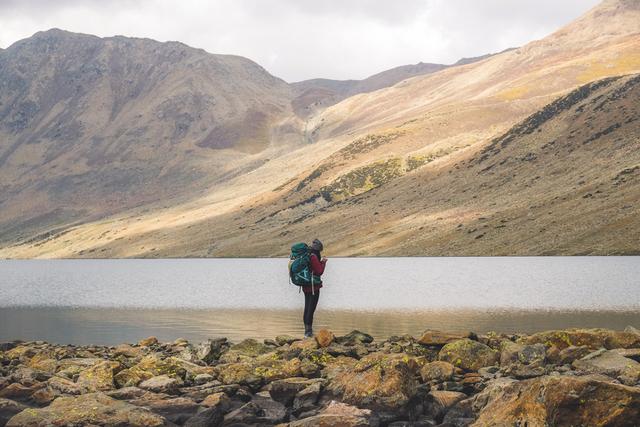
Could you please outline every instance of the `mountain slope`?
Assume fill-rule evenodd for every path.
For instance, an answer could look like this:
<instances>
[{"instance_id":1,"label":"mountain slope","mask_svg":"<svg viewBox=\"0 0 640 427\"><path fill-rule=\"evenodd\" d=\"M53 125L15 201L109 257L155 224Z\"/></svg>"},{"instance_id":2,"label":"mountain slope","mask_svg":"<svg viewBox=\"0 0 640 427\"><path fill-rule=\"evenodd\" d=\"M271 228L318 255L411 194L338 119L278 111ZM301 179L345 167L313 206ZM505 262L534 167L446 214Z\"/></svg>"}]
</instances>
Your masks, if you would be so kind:
<instances>
[{"instance_id":1,"label":"mountain slope","mask_svg":"<svg viewBox=\"0 0 640 427\"><path fill-rule=\"evenodd\" d=\"M237 56L215 55L177 43L159 43L151 40L120 37L104 38L51 30L13 44L0 55L0 226L4 238L14 235L8 229L27 231L30 225L36 228L72 220L85 220L150 202L188 194L222 178L230 172L230 165L256 160L252 155L270 148L275 133L279 146L299 137L295 128L279 129L278 122L291 115L290 106L291 93L288 85L251 61Z\"/></svg>"}]
</instances>

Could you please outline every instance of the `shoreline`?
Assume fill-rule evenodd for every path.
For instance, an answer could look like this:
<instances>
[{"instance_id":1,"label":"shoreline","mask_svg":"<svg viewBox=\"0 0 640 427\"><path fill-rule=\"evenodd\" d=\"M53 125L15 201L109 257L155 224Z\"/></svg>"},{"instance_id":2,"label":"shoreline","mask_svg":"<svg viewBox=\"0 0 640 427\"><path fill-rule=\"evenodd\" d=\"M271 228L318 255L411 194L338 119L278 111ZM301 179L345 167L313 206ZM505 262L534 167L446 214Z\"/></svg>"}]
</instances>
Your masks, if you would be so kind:
<instances>
[{"instance_id":1,"label":"shoreline","mask_svg":"<svg viewBox=\"0 0 640 427\"><path fill-rule=\"evenodd\" d=\"M526 334L425 331L419 336L393 336L380 341L358 330L339 336L326 329L318 330L314 338L305 339L284 335L261 341L247 339L233 343L222 337L191 343L184 338L162 343L155 337L117 346L52 344L41 341L0 343L0 426L38 425L42 423L157 426L277 425L304 426L339 425L422 426L512 425L527 422L531 425L593 425L632 426L640 417L640 331L630 326L622 330L572 328Z\"/></svg>"}]
</instances>

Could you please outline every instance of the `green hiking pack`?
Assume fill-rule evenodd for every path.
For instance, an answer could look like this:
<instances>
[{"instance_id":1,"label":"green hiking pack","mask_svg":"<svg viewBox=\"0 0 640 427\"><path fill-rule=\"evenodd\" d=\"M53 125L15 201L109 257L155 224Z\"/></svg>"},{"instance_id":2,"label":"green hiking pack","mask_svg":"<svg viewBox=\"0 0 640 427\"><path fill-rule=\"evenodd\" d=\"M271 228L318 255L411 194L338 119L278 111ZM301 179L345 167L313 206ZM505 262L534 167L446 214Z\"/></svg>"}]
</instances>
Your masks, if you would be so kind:
<instances>
[{"instance_id":1,"label":"green hiking pack","mask_svg":"<svg viewBox=\"0 0 640 427\"><path fill-rule=\"evenodd\" d=\"M290 282L298 286L305 286L321 284L321 278L318 276L313 274L311 270L310 257L310 247L305 243L297 243L291 246L290 260L288 265Z\"/></svg>"}]
</instances>

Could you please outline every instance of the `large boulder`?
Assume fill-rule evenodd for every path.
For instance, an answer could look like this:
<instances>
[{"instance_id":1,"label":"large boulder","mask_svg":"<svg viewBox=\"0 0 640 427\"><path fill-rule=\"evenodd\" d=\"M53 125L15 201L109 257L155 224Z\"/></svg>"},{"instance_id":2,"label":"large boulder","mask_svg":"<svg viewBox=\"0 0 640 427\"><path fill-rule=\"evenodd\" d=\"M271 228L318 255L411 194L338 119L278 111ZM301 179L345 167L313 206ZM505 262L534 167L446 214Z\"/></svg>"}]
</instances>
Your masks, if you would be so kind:
<instances>
[{"instance_id":1,"label":"large boulder","mask_svg":"<svg viewBox=\"0 0 640 427\"><path fill-rule=\"evenodd\" d=\"M219 361L223 363L232 363L249 360L263 354L271 352L273 349L270 347L253 339L246 339L232 346L219 358Z\"/></svg>"},{"instance_id":2,"label":"large boulder","mask_svg":"<svg viewBox=\"0 0 640 427\"><path fill-rule=\"evenodd\" d=\"M435 361L425 364L420 370L420 374L423 382L427 383L432 382L438 383L450 380L453 376L455 372L455 367L451 363L442 361Z\"/></svg>"},{"instance_id":3,"label":"large boulder","mask_svg":"<svg viewBox=\"0 0 640 427\"><path fill-rule=\"evenodd\" d=\"M636 385L640 380L640 363L634 360L625 357L614 351L597 351L588 355L581 359L575 360L572 364L574 368L590 373L606 375L620 380L623 384L630 385Z\"/></svg>"},{"instance_id":4,"label":"large boulder","mask_svg":"<svg viewBox=\"0 0 640 427\"><path fill-rule=\"evenodd\" d=\"M564 330L555 330L540 332L521 339L521 342L528 344L535 344L539 343L543 344L547 347L555 346L560 350L564 349L570 346L586 346L591 349L596 350L603 347L607 349L622 348L635 348L640 347L640 335L631 332L617 331L606 329L597 328L591 329L584 329L572 328Z\"/></svg>"},{"instance_id":5,"label":"large boulder","mask_svg":"<svg viewBox=\"0 0 640 427\"><path fill-rule=\"evenodd\" d=\"M182 424L196 414L200 406L191 399L180 397L174 397L168 398L163 394L151 393L147 392L142 396L129 402L134 405L146 408L157 414L161 415L169 421L178 424Z\"/></svg>"},{"instance_id":6,"label":"large boulder","mask_svg":"<svg viewBox=\"0 0 640 427\"><path fill-rule=\"evenodd\" d=\"M182 384L181 380L164 375L153 377L140 383L138 387L145 390L157 393L176 394Z\"/></svg>"},{"instance_id":7,"label":"large boulder","mask_svg":"<svg viewBox=\"0 0 640 427\"><path fill-rule=\"evenodd\" d=\"M459 402L467 398L467 395L461 392L432 390L428 393L424 400L424 411L433 417L436 421L441 422L449 409Z\"/></svg>"},{"instance_id":8,"label":"large boulder","mask_svg":"<svg viewBox=\"0 0 640 427\"><path fill-rule=\"evenodd\" d=\"M474 426L489 426L526 425L531 427L558 426L629 426L634 424L630 421L640 419L640 389L601 381L588 377L545 376L527 380L513 382L502 387L482 409Z\"/></svg>"},{"instance_id":9,"label":"large boulder","mask_svg":"<svg viewBox=\"0 0 640 427\"><path fill-rule=\"evenodd\" d=\"M349 346L360 344L368 344L374 341L372 336L357 330L354 330L349 333L343 336L336 337L335 340L337 343Z\"/></svg>"},{"instance_id":10,"label":"large boulder","mask_svg":"<svg viewBox=\"0 0 640 427\"><path fill-rule=\"evenodd\" d=\"M379 419L373 414L371 410L363 409L343 403L332 401L324 410L317 415L305 418L289 423L289 427L326 427L330 426L351 427L366 427L370 426L375 427L379 426Z\"/></svg>"},{"instance_id":11,"label":"large boulder","mask_svg":"<svg viewBox=\"0 0 640 427\"><path fill-rule=\"evenodd\" d=\"M498 364L499 353L486 345L470 339L463 339L447 343L440 351L438 357L439 360L448 362L455 366L465 370L476 371L481 368Z\"/></svg>"},{"instance_id":12,"label":"large boulder","mask_svg":"<svg viewBox=\"0 0 640 427\"><path fill-rule=\"evenodd\" d=\"M11 418L7 423L7 427L16 427L54 425L108 425L149 427L169 425L166 419L143 408L111 398L102 393L91 393L75 397L60 397L55 400L47 407L39 409L26 409Z\"/></svg>"},{"instance_id":13,"label":"large boulder","mask_svg":"<svg viewBox=\"0 0 640 427\"><path fill-rule=\"evenodd\" d=\"M114 388L114 371L120 368L121 366L118 362L102 361L84 370L80 373L76 383L86 392L106 391Z\"/></svg>"},{"instance_id":14,"label":"large boulder","mask_svg":"<svg viewBox=\"0 0 640 427\"><path fill-rule=\"evenodd\" d=\"M271 397L275 400L282 403L287 406L291 405L296 395L303 390L312 385L318 383L322 383L325 381L321 379L309 379L302 377L293 377L274 381L269 386L269 392Z\"/></svg>"},{"instance_id":15,"label":"large boulder","mask_svg":"<svg viewBox=\"0 0 640 427\"><path fill-rule=\"evenodd\" d=\"M196 348L196 355L198 359L208 364L211 364L218 360L223 353L228 350L229 346L226 338L220 338L216 339L210 339L206 341L199 344Z\"/></svg>"},{"instance_id":16,"label":"large boulder","mask_svg":"<svg viewBox=\"0 0 640 427\"><path fill-rule=\"evenodd\" d=\"M477 339L477 335L471 332L467 332L455 333L445 332L437 330L428 329L423 332L421 336L417 341L422 345L437 346L442 346L451 342L467 338L470 339Z\"/></svg>"},{"instance_id":17,"label":"large boulder","mask_svg":"<svg viewBox=\"0 0 640 427\"><path fill-rule=\"evenodd\" d=\"M166 375L172 378L184 379L188 370L184 366L186 362L180 359L173 357L163 358L162 354L151 354L144 357L135 365L130 368L121 370L114 376L114 380L118 387L136 386L142 382L155 376Z\"/></svg>"},{"instance_id":18,"label":"large boulder","mask_svg":"<svg viewBox=\"0 0 640 427\"><path fill-rule=\"evenodd\" d=\"M335 335L330 330L326 329L320 329L315 336L315 338L321 348L325 348L329 346L335 339Z\"/></svg>"},{"instance_id":19,"label":"large boulder","mask_svg":"<svg viewBox=\"0 0 640 427\"><path fill-rule=\"evenodd\" d=\"M323 372L329 381L325 389L336 396L340 396L343 402L378 411L400 413L407 409L417 390L417 384L414 373L406 362L400 357L393 357L387 354L379 353L374 353L364 357L358 361L347 358L339 358L333 363L327 366Z\"/></svg>"}]
</instances>

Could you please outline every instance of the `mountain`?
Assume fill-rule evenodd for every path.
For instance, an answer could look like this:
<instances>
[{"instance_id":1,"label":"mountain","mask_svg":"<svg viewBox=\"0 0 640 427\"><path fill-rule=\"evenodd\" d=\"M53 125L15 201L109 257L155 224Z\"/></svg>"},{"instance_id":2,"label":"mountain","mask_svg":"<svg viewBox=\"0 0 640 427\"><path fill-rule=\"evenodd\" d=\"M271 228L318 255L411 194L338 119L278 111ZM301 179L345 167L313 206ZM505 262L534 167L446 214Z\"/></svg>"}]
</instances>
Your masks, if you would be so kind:
<instances>
[{"instance_id":1,"label":"mountain","mask_svg":"<svg viewBox=\"0 0 640 427\"><path fill-rule=\"evenodd\" d=\"M16 43L0 54L0 227L4 238L13 236L12 229L23 234L31 224L36 228L77 220L81 221L185 193L185 186L206 187L229 172L229 165L244 162L254 153L299 139L297 129L278 126L280 121L291 116L291 90L285 82L272 76L256 63L238 56L216 55L175 42L161 43L150 40L120 37L102 38L52 29Z\"/></svg>"},{"instance_id":2,"label":"mountain","mask_svg":"<svg viewBox=\"0 0 640 427\"><path fill-rule=\"evenodd\" d=\"M306 117L355 94L365 93L392 86L401 81L411 77L435 72L444 69L446 65L426 63L421 62L417 64L400 66L373 75L363 80L346 80L314 79L291 83L295 96L293 103L294 109L299 116Z\"/></svg>"},{"instance_id":3,"label":"mountain","mask_svg":"<svg viewBox=\"0 0 640 427\"><path fill-rule=\"evenodd\" d=\"M635 1L607 0L572 23L541 40L475 62L405 79L390 87L353 95L327 107L315 109L302 117L292 102L299 96L291 85L275 127L275 135L292 135L291 143L277 136L266 150L250 152L200 147L207 163L224 155L237 157L225 164L227 174L196 189L198 180L184 181L185 198L160 198L95 218L77 216L52 226L35 225L26 232L0 232L5 241L0 256L16 257L229 256L284 256L291 242L321 237L329 255L455 255L626 254L638 252L636 167L640 162L636 153L638 106L637 75L640 71L640 5ZM2 214L15 205L15 199L2 190ZM326 91L345 90L341 84L324 81ZM47 176L35 172L31 180Z\"/></svg>"}]
</instances>

